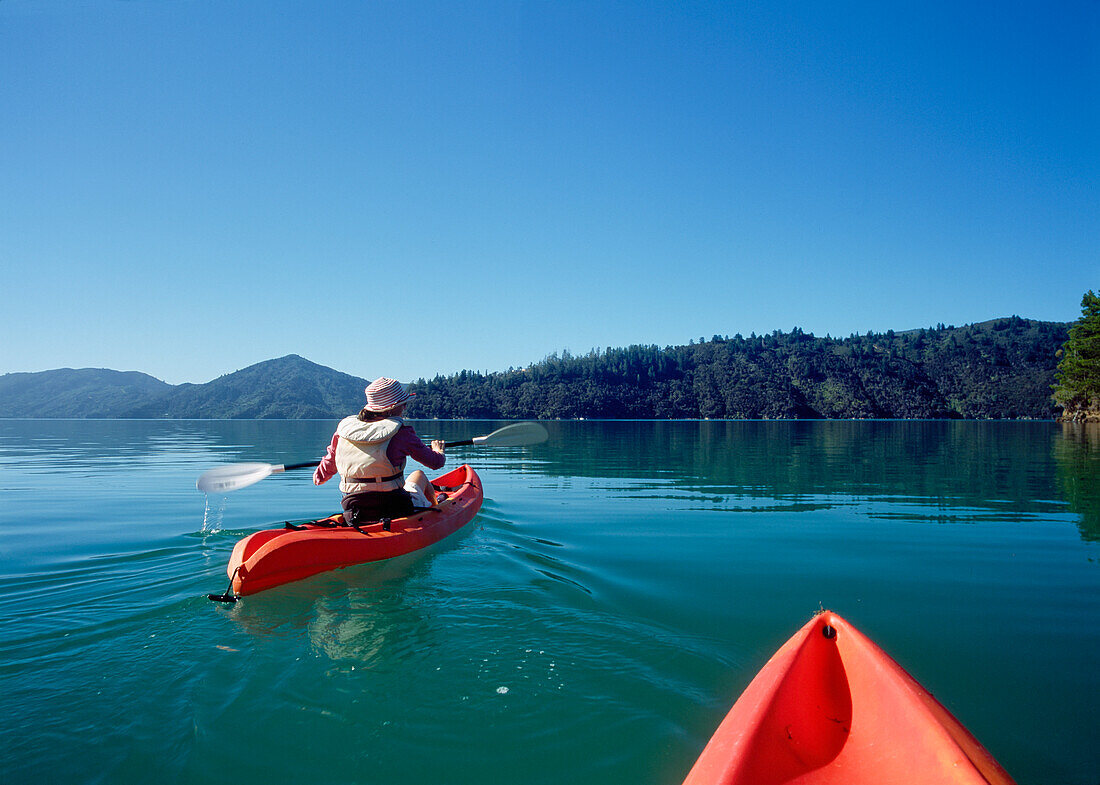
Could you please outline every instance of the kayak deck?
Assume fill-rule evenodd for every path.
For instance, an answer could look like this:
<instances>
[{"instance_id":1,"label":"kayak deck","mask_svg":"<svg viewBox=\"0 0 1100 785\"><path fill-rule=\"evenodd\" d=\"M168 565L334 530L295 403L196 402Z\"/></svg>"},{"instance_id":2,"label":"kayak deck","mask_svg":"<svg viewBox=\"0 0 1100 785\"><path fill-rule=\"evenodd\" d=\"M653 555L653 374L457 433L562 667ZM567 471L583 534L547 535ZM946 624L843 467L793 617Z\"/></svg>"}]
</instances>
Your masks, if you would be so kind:
<instances>
[{"instance_id":1,"label":"kayak deck","mask_svg":"<svg viewBox=\"0 0 1100 785\"><path fill-rule=\"evenodd\" d=\"M985 749L939 702L882 650L836 613L824 612L809 621L766 664L742 694L714 734L685 781L685 785L777 785L782 782L803 785L918 785L927 784L1010 785L1014 782Z\"/></svg>"},{"instance_id":2,"label":"kayak deck","mask_svg":"<svg viewBox=\"0 0 1100 785\"><path fill-rule=\"evenodd\" d=\"M407 517L352 527L345 525L342 513L294 527L260 531L243 538L234 547L227 568L232 590L238 596L244 596L331 570L402 555L428 546L444 538L471 521L481 506L483 494L480 478L470 466L463 465L433 480L435 487L446 488L447 497L432 508Z\"/></svg>"}]
</instances>

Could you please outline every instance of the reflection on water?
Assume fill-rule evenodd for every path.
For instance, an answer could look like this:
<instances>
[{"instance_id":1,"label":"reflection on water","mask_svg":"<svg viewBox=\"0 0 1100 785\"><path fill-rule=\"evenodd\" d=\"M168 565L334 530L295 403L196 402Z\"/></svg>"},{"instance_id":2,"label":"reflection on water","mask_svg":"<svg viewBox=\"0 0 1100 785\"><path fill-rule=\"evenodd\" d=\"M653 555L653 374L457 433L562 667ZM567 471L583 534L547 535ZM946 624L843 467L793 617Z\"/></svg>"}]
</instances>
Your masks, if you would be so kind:
<instances>
[{"instance_id":1,"label":"reflection on water","mask_svg":"<svg viewBox=\"0 0 1100 785\"><path fill-rule=\"evenodd\" d=\"M714 421L693 423L661 422L549 423L554 450L539 454L540 463L525 470L560 477L617 477L631 480L634 488L657 497L695 501L734 510L815 510L870 497L899 505L894 515L938 522L971 519L967 509L994 511L1011 520L1015 514L1062 512L1049 454L1064 438L1052 423L902 422L769 422Z\"/></svg>"},{"instance_id":2,"label":"reflection on water","mask_svg":"<svg viewBox=\"0 0 1100 785\"><path fill-rule=\"evenodd\" d=\"M552 438L545 448L523 449L457 448L451 451L456 458L550 478L628 479L633 489L669 498L688 493L693 499L739 507L738 500L773 499L808 510L833 503L838 496L917 500L945 508L976 507L1008 513L1051 511L1059 498L1093 522L1097 503L1088 478L1096 475L1097 425L1000 422L795 421L621 422L547 422ZM320 421L5 421L0 422L0 463L17 462L23 475L62 475L68 480L101 480L105 473L193 467L196 475L210 466L241 461L294 463L322 455L335 423ZM424 438L464 439L493 430L500 422L415 421ZM209 501L202 530L215 528L225 499ZM1096 523L1085 523L1083 532L1096 531Z\"/></svg>"},{"instance_id":3,"label":"reflection on water","mask_svg":"<svg viewBox=\"0 0 1100 785\"><path fill-rule=\"evenodd\" d=\"M1081 516L1079 526L1083 540L1100 541L1100 423L1064 423L1060 439L1055 442L1053 452L1057 467L1058 488L1061 496L1069 503L1070 509Z\"/></svg>"},{"instance_id":4,"label":"reflection on water","mask_svg":"<svg viewBox=\"0 0 1100 785\"><path fill-rule=\"evenodd\" d=\"M1066 505L1081 517L1080 532L1087 540L1100 537L1100 493L1097 489L1100 425L1023 422L788 421L618 422L549 422L550 443L534 449L455 448L451 461L470 460L480 467L541 476L566 484L582 478L599 479L604 493L669 500L690 508L741 511L813 511L873 498L895 505L889 516L938 522L972 520L971 511L994 512L1006 521L1016 516L1064 512ZM335 423L321 421L0 421L0 465L18 465L25 491L39 478L64 478L64 484L103 493L116 477L139 474L158 484L165 472L193 471L194 476L215 465L242 461L296 463L322 455ZM414 421L423 438L460 440L491 431L502 422ZM217 532L234 498L207 499L198 531ZM328 498L327 506L305 509L303 517L331 512L338 498L314 492L312 499ZM290 483L309 492L302 475L284 479ZM16 476L8 471L1 482L10 491ZM618 488L606 484L615 478L626 482ZM279 519L282 509L265 518ZM279 480L268 479L267 490Z\"/></svg>"}]
</instances>

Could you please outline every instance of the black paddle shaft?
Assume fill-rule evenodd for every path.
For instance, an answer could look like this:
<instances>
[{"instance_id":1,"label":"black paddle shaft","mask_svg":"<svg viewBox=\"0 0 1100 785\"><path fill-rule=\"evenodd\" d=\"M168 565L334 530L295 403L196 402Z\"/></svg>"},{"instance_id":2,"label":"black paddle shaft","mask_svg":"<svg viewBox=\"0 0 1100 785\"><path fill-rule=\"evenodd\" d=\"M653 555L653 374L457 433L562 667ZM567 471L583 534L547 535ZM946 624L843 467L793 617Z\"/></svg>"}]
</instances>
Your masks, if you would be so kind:
<instances>
[{"instance_id":1,"label":"black paddle shaft","mask_svg":"<svg viewBox=\"0 0 1100 785\"><path fill-rule=\"evenodd\" d=\"M319 465L321 461L317 460L315 461L311 461L293 464L288 464L283 466L284 471L287 471L301 468L314 467Z\"/></svg>"}]
</instances>

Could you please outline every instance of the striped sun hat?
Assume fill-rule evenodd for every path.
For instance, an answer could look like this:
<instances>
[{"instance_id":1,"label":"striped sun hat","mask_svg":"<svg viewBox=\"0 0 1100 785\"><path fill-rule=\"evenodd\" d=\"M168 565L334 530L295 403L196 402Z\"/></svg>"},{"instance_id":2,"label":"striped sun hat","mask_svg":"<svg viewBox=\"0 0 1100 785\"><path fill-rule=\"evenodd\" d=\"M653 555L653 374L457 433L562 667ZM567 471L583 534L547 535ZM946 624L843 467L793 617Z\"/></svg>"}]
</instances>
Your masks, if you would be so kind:
<instances>
[{"instance_id":1,"label":"striped sun hat","mask_svg":"<svg viewBox=\"0 0 1100 785\"><path fill-rule=\"evenodd\" d=\"M416 393L409 393L405 386L396 380L385 377L381 377L370 383L365 389L367 404L365 408L369 411L378 413L387 411L410 399Z\"/></svg>"}]
</instances>

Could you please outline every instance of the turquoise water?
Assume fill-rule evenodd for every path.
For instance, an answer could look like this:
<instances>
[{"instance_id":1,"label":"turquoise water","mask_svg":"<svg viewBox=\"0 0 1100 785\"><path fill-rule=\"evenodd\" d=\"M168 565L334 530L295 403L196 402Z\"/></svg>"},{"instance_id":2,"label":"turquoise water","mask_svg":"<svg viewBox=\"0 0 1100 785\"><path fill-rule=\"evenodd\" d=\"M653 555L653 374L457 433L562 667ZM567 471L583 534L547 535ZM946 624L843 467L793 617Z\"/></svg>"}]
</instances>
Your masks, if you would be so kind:
<instances>
[{"instance_id":1,"label":"turquoise water","mask_svg":"<svg viewBox=\"0 0 1100 785\"><path fill-rule=\"evenodd\" d=\"M469 461L484 478L486 504L471 526L425 552L313 578L223 606L204 597L226 589L225 564L237 539L270 523L334 512L340 497L334 483L315 489L307 472L282 474L208 503L193 483L204 469L234 461L294 462L318 457L332 432L333 422L0 421L0 766L4 782L203 783L679 783L733 700L777 647L822 605L839 612L883 647L958 716L1020 783L1095 785L1100 777L1100 674L1100 430L1041 423L794 422L549 423L551 442L529 449L456 448L448 465ZM420 434L455 440L490 431L497 423L423 422Z\"/></svg>"}]
</instances>

